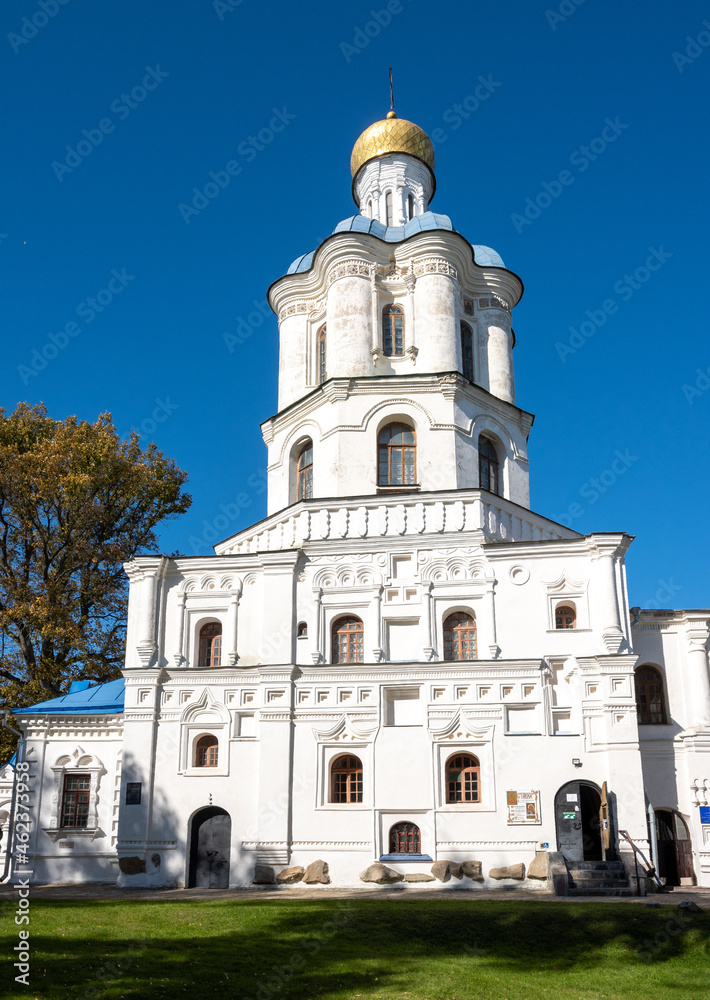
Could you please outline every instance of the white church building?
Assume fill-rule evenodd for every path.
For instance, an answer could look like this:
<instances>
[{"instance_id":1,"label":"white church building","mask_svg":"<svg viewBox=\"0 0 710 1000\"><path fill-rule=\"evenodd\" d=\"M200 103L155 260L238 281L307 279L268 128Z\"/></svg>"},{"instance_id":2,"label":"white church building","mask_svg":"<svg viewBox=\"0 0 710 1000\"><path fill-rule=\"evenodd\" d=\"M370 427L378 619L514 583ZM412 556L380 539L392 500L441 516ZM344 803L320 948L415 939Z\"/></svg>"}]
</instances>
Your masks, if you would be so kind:
<instances>
[{"instance_id":1,"label":"white church building","mask_svg":"<svg viewBox=\"0 0 710 1000\"><path fill-rule=\"evenodd\" d=\"M352 192L358 210L272 284L268 298L279 324L278 412L261 424L269 458L267 518L218 544L212 557L140 556L126 566L130 588L124 679L92 687L80 681L66 696L15 712L23 733L21 759L0 771L1 862L6 878L46 883L97 881L129 886L243 886L258 883L361 885L395 884L468 889L512 885L596 893L645 891L649 864L667 885L710 885L710 685L707 650L709 611L629 611L624 560L633 538L623 532L582 535L529 509L527 441L534 418L515 401L512 314L522 295L522 282L491 248L469 243L448 218L429 209L435 190L433 145L422 129L392 113L363 132L352 152Z\"/></svg>"}]
</instances>

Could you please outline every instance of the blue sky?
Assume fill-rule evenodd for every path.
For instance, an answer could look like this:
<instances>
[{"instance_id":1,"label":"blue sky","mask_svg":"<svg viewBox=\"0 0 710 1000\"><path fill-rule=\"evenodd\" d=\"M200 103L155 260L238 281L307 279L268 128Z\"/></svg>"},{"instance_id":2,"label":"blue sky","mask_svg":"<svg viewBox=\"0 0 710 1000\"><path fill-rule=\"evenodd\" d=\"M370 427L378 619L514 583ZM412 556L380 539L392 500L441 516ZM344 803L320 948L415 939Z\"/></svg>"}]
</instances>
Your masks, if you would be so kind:
<instances>
[{"instance_id":1,"label":"blue sky","mask_svg":"<svg viewBox=\"0 0 710 1000\"><path fill-rule=\"evenodd\" d=\"M4 155L0 220L1 313L5 344L0 403L43 400L55 418L73 413L90 420L109 409L120 431L138 428L188 472L195 505L161 534L164 550L193 554L265 515L265 451L258 424L276 411L277 321L262 308L266 289L296 257L318 245L353 209L348 159L358 133L388 110L387 66L394 65L397 111L425 128L435 140L438 186L432 209L445 213L471 242L493 246L527 286L515 315L517 403L537 415L530 442L532 508L582 531L625 531L637 536L628 557L630 603L646 607L706 607L710 367L704 287L707 273L710 13L700 0L664 6L606 0L428 4L421 0L392 0L388 3L258 3L254 0L153 0L148 4L110 0L5 0L1 17ZM213 174L225 185L196 212L186 211ZM234 498L242 492L245 505L235 518Z\"/></svg>"}]
</instances>

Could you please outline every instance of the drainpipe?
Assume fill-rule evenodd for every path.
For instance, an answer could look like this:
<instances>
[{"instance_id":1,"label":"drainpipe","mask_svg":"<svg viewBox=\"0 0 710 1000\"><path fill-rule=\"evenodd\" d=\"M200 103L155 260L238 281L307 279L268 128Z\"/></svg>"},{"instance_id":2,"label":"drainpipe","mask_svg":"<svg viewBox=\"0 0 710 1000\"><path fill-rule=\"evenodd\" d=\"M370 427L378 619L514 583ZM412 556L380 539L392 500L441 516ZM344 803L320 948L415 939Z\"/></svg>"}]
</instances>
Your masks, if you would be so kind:
<instances>
[{"instance_id":1,"label":"drainpipe","mask_svg":"<svg viewBox=\"0 0 710 1000\"><path fill-rule=\"evenodd\" d=\"M649 831L649 843L652 863L658 877L659 870L658 865L658 854L657 837L655 817L655 811L650 801L647 808Z\"/></svg>"},{"instance_id":2,"label":"drainpipe","mask_svg":"<svg viewBox=\"0 0 710 1000\"><path fill-rule=\"evenodd\" d=\"M6 857L3 871L0 877L0 884L8 881L12 874L10 868L13 856L15 824L15 814L17 795L18 765L23 762L24 748L24 734L15 730L7 722L7 718L11 713L7 710L2 710L0 714L0 725L18 738L18 742L14 770L14 775L9 824L8 825L8 839L6 847Z\"/></svg>"}]
</instances>

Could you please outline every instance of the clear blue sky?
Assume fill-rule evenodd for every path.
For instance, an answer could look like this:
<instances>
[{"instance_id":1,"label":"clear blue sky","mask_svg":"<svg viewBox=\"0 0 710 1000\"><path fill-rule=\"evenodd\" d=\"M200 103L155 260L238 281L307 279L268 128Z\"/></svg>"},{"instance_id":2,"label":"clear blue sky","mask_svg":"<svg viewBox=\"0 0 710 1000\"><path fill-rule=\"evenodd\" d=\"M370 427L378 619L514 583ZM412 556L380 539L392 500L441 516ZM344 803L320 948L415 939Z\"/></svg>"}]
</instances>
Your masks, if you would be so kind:
<instances>
[{"instance_id":1,"label":"clear blue sky","mask_svg":"<svg viewBox=\"0 0 710 1000\"><path fill-rule=\"evenodd\" d=\"M90 420L109 409L122 433L138 426L189 473L194 508L161 535L165 551L210 552L210 542L263 517L266 500L260 486L266 454L258 425L276 409L277 325L271 314L229 352L223 334L234 334L294 258L316 246L353 209L348 158L358 133L388 110L387 65L394 65L398 114L418 122L436 141L438 188L434 203L471 242L492 245L527 285L515 314L517 403L537 415L530 442L532 508L584 532L623 530L637 536L628 559L631 604L706 608L710 383L706 309L710 48L710 10L699 0L663 5L608 0L432 4L419 0L396 0L378 26L370 11L387 11L387 3L270 3L199 0L101 1L5 0L1 17L4 155L0 231L4 349L0 401L9 410L20 400L44 401L55 418L73 413ZM197 215L180 211L231 160L240 170ZM226 529L221 508L244 491L250 504ZM43 350L52 357L41 372L27 374Z\"/></svg>"}]
</instances>

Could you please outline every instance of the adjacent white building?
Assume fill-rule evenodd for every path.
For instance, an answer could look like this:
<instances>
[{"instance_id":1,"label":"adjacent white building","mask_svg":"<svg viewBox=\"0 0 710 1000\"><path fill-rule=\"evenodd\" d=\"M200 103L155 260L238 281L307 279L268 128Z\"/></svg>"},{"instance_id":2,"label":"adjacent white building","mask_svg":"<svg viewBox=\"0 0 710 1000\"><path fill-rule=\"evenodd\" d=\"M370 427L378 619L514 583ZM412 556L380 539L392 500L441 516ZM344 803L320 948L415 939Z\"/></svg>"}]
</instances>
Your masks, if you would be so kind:
<instances>
[{"instance_id":1,"label":"adjacent white building","mask_svg":"<svg viewBox=\"0 0 710 1000\"><path fill-rule=\"evenodd\" d=\"M710 885L710 694L707 610L629 613L624 566L631 538L623 533L578 534L529 509L527 442L534 417L515 403L512 314L523 284L492 249L472 244L429 206L435 190L433 146L422 129L391 114L362 133L352 153L353 195L359 210L269 288L269 301L278 318L280 343L278 412L261 425L268 452L267 518L219 544L210 558L143 556L129 564L130 596L124 681L74 689L63 698L20 711L29 789L13 802L13 767L0 775L0 811L6 847L13 808L27 815L27 853L35 881L117 881L121 885L244 885L291 867L339 885L360 884L360 873L380 861L397 877L472 888L530 876L544 886L546 853L571 888L588 872L600 890L626 887L635 844L669 883ZM3 856L15 878L24 870ZM435 866L450 860L453 878Z\"/></svg>"}]
</instances>

